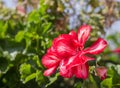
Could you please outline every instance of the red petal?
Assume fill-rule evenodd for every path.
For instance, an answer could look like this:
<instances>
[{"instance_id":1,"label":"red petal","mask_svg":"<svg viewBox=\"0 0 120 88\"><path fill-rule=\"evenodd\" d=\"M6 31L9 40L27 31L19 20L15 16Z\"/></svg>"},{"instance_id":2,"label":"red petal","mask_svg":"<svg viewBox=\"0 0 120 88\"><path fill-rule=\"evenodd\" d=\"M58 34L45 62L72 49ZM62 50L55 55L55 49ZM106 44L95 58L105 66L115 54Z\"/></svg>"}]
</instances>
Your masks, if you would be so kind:
<instances>
[{"instance_id":1,"label":"red petal","mask_svg":"<svg viewBox=\"0 0 120 88\"><path fill-rule=\"evenodd\" d=\"M53 66L55 67L52 67L44 71L44 76L48 76L52 75L55 71L57 67L58 66Z\"/></svg>"},{"instance_id":2,"label":"red petal","mask_svg":"<svg viewBox=\"0 0 120 88\"><path fill-rule=\"evenodd\" d=\"M76 66L80 64L78 59L78 55L74 56L73 56L67 59L64 59L64 61L65 65L64 65L67 69L71 69L71 68Z\"/></svg>"},{"instance_id":3,"label":"red petal","mask_svg":"<svg viewBox=\"0 0 120 88\"><path fill-rule=\"evenodd\" d=\"M80 43L78 41L77 35L75 31L71 31L69 34L70 36L71 34L71 36L73 40L72 39L73 45L73 46L78 47L80 46Z\"/></svg>"},{"instance_id":4,"label":"red petal","mask_svg":"<svg viewBox=\"0 0 120 88\"><path fill-rule=\"evenodd\" d=\"M88 68L88 66L89 65L85 64L88 60L92 60L94 59L89 57L83 56L81 57L83 58L78 59L78 56L73 56L68 59L63 59L60 64L60 74L64 77L68 77L69 78L73 76L75 72L76 75L76 71L75 70L79 68L81 69L79 70L84 69L80 72L83 72L79 74L81 74L81 75L80 78L81 76L84 80L87 76L87 74L88 74L87 70ZM86 59L84 60L80 61L81 59ZM86 74L82 74L83 73L84 73L87 72ZM77 77L79 78L78 74ZM87 67L86 69L85 67L86 67ZM77 71L78 73L78 70Z\"/></svg>"},{"instance_id":5,"label":"red petal","mask_svg":"<svg viewBox=\"0 0 120 88\"><path fill-rule=\"evenodd\" d=\"M96 70L98 76L103 80L106 78L107 74L107 68L106 68L102 66L101 67L97 67Z\"/></svg>"},{"instance_id":6,"label":"red petal","mask_svg":"<svg viewBox=\"0 0 120 88\"><path fill-rule=\"evenodd\" d=\"M56 52L54 47L52 45L47 51L47 53L52 53L57 54L54 52Z\"/></svg>"},{"instance_id":7,"label":"red petal","mask_svg":"<svg viewBox=\"0 0 120 88\"><path fill-rule=\"evenodd\" d=\"M58 66L60 59L55 55L50 53L49 55L47 52L47 54L43 56L42 60L42 64L47 68L50 68L54 66Z\"/></svg>"},{"instance_id":8,"label":"red petal","mask_svg":"<svg viewBox=\"0 0 120 88\"><path fill-rule=\"evenodd\" d=\"M72 30L69 34L70 35L75 39L77 39L77 35L75 31Z\"/></svg>"},{"instance_id":9,"label":"red petal","mask_svg":"<svg viewBox=\"0 0 120 88\"><path fill-rule=\"evenodd\" d=\"M82 47L83 47L88 38L90 34L91 28L92 27L88 25L84 25L80 27L78 31L78 40Z\"/></svg>"},{"instance_id":10,"label":"red petal","mask_svg":"<svg viewBox=\"0 0 120 88\"><path fill-rule=\"evenodd\" d=\"M75 74L77 78L81 78L84 79L88 78L88 75L89 67L87 63L85 64L76 66Z\"/></svg>"},{"instance_id":11,"label":"red petal","mask_svg":"<svg viewBox=\"0 0 120 88\"><path fill-rule=\"evenodd\" d=\"M86 53L95 54L99 54L100 53L106 48L107 44L107 43L104 39L100 38L88 48L83 51Z\"/></svg>"},{"instance_id":12,"label":"red petal","mask_svg":"<svg viewBox=\"0 0 120 88\"><path fill-rule=\"evenodd\" d=\"M67 70L65 64L66 66L66 60L65 59L61 61L60 68L60 75L64 77L69 78L73 76L73 70L71 69L68 70L68 68Z\"/></svg>"},{"instance_id":13,"label":"red petal","mask_svg":"<svg viewBox=\"0 0 120 88\"><path fill-rule=\"evenodd\" d=\"M58 55L65 58L73 55L76 54L75 48L72 43L74 43L70 40L68 41L64 39L65 40L61 40L55 44L57 45L53 46L56 48L56 51Z\"/></svg>"},{"instance_id":14,"label":"red petal","mask_svg":"<svg viewBox=\"0 0 120 88\"><path fill-rule=\"evenodd\" d=\"M53 45L55 45L58 41L62 40L66 40L70 41L71 39L71 35L67 34L61 34L61 35L53 40Z\"/></svg>"},{"instance_id":15,"label":"red petal","mask_svg":"<svg viewBox=\"0 0 120 88\"><path fill-rule=\"evenodd\" d=\"M72 57L67 60L69 61L66 61L66 68L69 69L78 65L80 65L84 64L89 61L92 60L96 60L94 58L85 56L83 55L79 55L81 56L75 55L77 56L72 56Z\"/></svg>"}]
</instances>

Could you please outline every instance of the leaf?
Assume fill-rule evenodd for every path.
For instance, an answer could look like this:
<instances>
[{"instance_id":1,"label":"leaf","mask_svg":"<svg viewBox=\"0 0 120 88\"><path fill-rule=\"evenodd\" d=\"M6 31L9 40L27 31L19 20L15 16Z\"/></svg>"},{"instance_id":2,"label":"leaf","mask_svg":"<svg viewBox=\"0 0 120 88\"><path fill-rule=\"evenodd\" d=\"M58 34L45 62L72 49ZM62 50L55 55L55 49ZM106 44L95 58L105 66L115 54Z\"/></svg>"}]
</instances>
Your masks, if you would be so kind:
<instances>
[{"instance_id":1,"label":"leaf","mask_svg":"<svg viewBox=\"0 0 120 88\"><path fill-rule=\"evenodd\" d=\"M39 59L39 58L36 54L33 58L33 60L34 60L36 65L41 68L43 68L43 67L40 60Z\"/></svg>"},{"instance_id":2,"label":"leaf","mask_svg":"<svg viewBox=\"0 0 120 88\"><path fill-rule=\"evenodd\" d=\"M28 64L25 63L21 65L20 68L20 74L24 75L28 75L31 74L31 66L32 65Z\"/></svg>"},{"instance_id":3,"label":"leaf","mask_svg":"<svg viewBox=\"0 0 120 88\"><path fill-rule=\"evenodd\" d=\"M76 82L74 87L77 88L81 88L82 84L81 82L77 82L77 84Z\"/></svg>"},{"instance_id":4,"label":"leaf","mask_svg":"<svg viewBox=\"0 0 120 88\"><path fill-rule=\"evenodd\" d=\"M108 69L107 74L107 76L112 77L114 76L114 70L110 69Z\"/></svg>"},{"instance_id":5,"label":"leaf","mask_svg":"<svg viewBox=\"0 0 120 88\"><path fill-rule=\"evenodd\" d=\"M101 88L112 88L112 78L108 78L104 80L101 82Z\"/></svg>"},{"instance_id":6,"label":"leaf","mask_svg":"<svg viewBox=\"0 0 120 88\"><path fill-rule=\"evenodd\" d=\"M35 78L36 77L36 73L32 73L34 74L31 74L25 78L24 82L22 83L26 83L31 80Z\"/></svg>"},{"instance_id":7,"label":"leaf","mask_svg":"<svg viewBox=\"0 0 120 88\"><path fill-rule=\"evenodd\" d=\"M9 62L6 58L2 57L0 57L0 73L1 73L5 74L13 65L10 63Z\"/></svg>"},{"instance_id":8,"label":"leaf","mask_svg":"<svg viewBox=\"0 0 120 88\"><path fill-rule=\"evenodd\" d=\"M31 65L30 64L26 64L26 63L23 64L20 66L20 70L19 70L21 75L21 80L24 83L28 82L29 78L28 76L31 75ZM31 76L30 76L31 77ZM28 77L28 78L27 77ZM27 79L26 78L27 78Z\"/></svg>"},{"instance_id":9,"label":"leaf","mask_svg":"<svg viewBox=\"0 0 120 88\"><path fill-rule=\"evenodd\" d=\"M120 87L120 76L118 72L117 66L117 64L115 68L112 68L114 72L113 79L112 78L113 84L113 86L118 87Z\"/></svg>"},{"instance_id":10,"label":"leaf","mask_svg":"<svg viewBox=\"0 0 120 88\"><path fill-rule=\"evenodd\" d=\"M28 18L28 22L34 22L38 23L40 21L39 17L40 17L38 12L36 11L38 10L34 10L29 14Z\"/></svg>"},{"instance_id":11,"label":"leaf","mask_svg":"<svg viewBox=\"0 0 120 88\"><path fill-rule=\"evenodd\" d=\"M4 24L2 22L0 22L0 38L5 38L6 37L6 33L8 26L7 22ZM4 25L4 26L3 26Z\"/></svg>"},{"instance_id":12,"label":"leaf","mask_svg":"<svg viewBox=\"0 0 120 88\"><path fill-rule=\"evenodd\" d=\"M21 81L24 83L26 83L31 80L37 77L36 76L35 70L33 73L33 69L31 65L26 63L25 63L20 66L20 67Z\"/></svg>"},{"instance_id":13,"label":"leaf","mask_svg":"<svg viewBox=\"0 0 120 88\"><path fill-rule=\"evenodd\" d=\"M116 65L116 70L119 75L120 75L120 65Z\"/></svg>"},{"instance_id":14,"label":"leaf","mask_svg":"<svg viewBox=\"0 0 120 88\"><path fill-rule=\"evenodd\" d=\"M42 71L38 70L36 72L36 80L38 83L38 85L43 85L44 82L45 84L45 77L43 75Z\"/></svg>"},{"instance_id":15,"label":"leaf","mask_svg":"<svg viewBox=\"0 0 120 88\"><path fill-rule=\"evenodd\" d=\"M49 22L49 23L44 24L43 28L44 30L43 29L43 34L49 30L52 24L52 23Z\"/></svg>"},{"instance_id":16,"label":"leaf","mask_svg":"<svg viewBox=\"0 0 120 88\"><path fill-rule=\"evenodd\" d=\"M91 82L95 88L98 88L96 82L91 74L90 73L89 78Z\"/></svg>"},{"instance_id":17,"label":"leaf","mask_svg":"<svg viewBox=\"0 0 120 88\"><path fill-rule=\"evenodd\" d=\"M16 34L15 39L16 42L21 42L21 41L24 37L24 31L20 31Z\"/></svg>"},{"instance_id":18,"label":"leaf","mask_svg":"<svg viewBox=\"0 0 120 88\"><path fill-rule=\"evenodd\" d=\"M119 65L115 65L117 66L111 67L108 71L108 76L112 78L112 86L115 87L120 87L120 78L119 69Z\"/></svg>"},{"instance_id":19,"label":"leaf","mask_svg":"<svg viewBox=\"0 0 120 88\"><path fill-rule=\"evenodd\" d=\"M98 88L98 87L92 75L89 75L89 79L84 80L82 84L82 88Z\"/></svg>"},{"instance_id":20,"label":"leaf","mask_svg":"<svg viewBox=\"0 0 120 88\"><path fill-rule=\"evenodd\" d=\"M59 73L55 73L57 74L53 77L51 77L49 78L50 82L48 84L47 83L45 87L47 87L56 81L59 75Z\"/></svg>"}]
</instances>

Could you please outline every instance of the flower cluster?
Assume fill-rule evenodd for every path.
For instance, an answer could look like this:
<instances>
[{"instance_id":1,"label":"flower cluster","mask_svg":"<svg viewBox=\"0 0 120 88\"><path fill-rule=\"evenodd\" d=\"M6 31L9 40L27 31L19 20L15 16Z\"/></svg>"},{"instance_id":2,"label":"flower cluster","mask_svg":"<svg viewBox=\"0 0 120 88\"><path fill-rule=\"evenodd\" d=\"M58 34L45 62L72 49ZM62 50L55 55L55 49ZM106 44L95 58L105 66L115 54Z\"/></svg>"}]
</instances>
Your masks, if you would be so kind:
<instances>
[{"instance_id":1,"label":"flower cluster","mask_svg":"<svg viewBox=\"0 0 120 88\"><path fill-rule=\"evenodd\" d=\"M89 68L88 61L94 60L95 58L90 57L86 54L91 54L95 55L100 53L104 50L107 45L107 43L104 39L100 38L89 47L84 49L85 42L86 42L90 34L91 30L91 26L87 25L84 25L80 27L78 31L78 35L75 31L72 31L68 34L62 34L58 37L53 40L52 46L48 49L46 54L44 55L42 59L42 63L47 69L44 73L45 76L49 76L53 74L58 67L59 67L60 73L61 76L69 78L73 76L77 76L75 77L80 78L84 79L88 78L88 74Z\"/></svg>"}]
</instances>

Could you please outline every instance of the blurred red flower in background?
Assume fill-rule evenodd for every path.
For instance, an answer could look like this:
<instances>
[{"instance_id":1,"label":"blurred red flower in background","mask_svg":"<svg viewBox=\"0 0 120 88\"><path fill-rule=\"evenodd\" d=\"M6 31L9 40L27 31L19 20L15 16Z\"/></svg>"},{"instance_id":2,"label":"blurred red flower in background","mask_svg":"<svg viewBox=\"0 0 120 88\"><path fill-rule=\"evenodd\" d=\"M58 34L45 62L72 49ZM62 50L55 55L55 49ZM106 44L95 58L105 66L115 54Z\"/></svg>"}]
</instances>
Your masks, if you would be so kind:
<instances>
[{"instance_id":1,"label":"blurred red flower in background","mask_svg":"<svg viewBox=\"0 0 120 88\"><path fill-rule=\"evenodd\" d=\"M120 53L120 48L116 48L118 49L113 50L114 53Z\"/></svg>"},{"instance_id":2,"label":"blurred red flower in background","mask_svg":"<svg viewBox=\"0 0 120 88\"><path fill-rule=\"evenodd\" d=\"M53 40L53 42L52 46L48 49L47 53L43 56L42 61L42 63L47 69L44 73L45 76L49 76L54 73L58 66L59 66L60 71L60 75L64 77L71 78L69 77L76 76L78 78L86 79L88 76L89 66L87 62L91 60L95 60L93 59L95 58L89 57L85 54L93 54L93 55L101 53L105 48L107 46L107 42L103 39L102 38L98 38L98 40L89 47L85 49L84 48L85 43L87 40L89 36L91 31L91 27L88 25L84 25L80 27L77 35L75 31L72 31L68 34L62 34L58 37Z\"/></svg>"}]
</instances>

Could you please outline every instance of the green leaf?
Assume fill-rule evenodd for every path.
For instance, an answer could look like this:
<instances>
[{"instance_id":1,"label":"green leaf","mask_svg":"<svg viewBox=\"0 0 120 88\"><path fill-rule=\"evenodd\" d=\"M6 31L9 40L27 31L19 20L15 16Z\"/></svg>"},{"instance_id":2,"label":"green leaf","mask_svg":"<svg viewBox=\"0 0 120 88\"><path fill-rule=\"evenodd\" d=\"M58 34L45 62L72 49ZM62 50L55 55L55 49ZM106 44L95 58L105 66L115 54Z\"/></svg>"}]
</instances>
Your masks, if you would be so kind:
<instances>
[{"instance_id":1,"label":"green leaf","mask_svg":"<svg viewBox=\"0 0 120 88\"><path fill-rule=\"evenodd\" d=\"M29 14L28 18L28 22L36 22L36 23L40 21L39 17L40 17L38 12L36 11L38 10L34 10Z\"/></svg>"},{"instance_id":2,"label":"green leaf","mask_svg":"<svg viewBox=\"0 0 120 88\"><path fill-rule=\"evenodd\" d=\"M28 64L25 63L21 65L20 68L20 73L23 75L27 75L31 74L31 66L32 65Z\"/></svg>"},{"instance_id":3,"label":"green leaf","mask_svg":"<svg viewBox=\"0 0 120 88\"><path fill-rule=\"evenodd\" d=\"M81 88L82 84L81 82L77 82L77 84L76 82L74 87L77 88Z\"/></svg>"},{"instance_id":4,"label":"green leaf","mask_svg":"<svg viewBox=\"0 0 120 88\"><path fill-rule=\"evenodd\" d=\"M12 62L11 64L7 57L0 57L0 75L1 73L4 74L13 66Z\"/></svg>"},{"instance_id":5,"label":"green leaf","mask_svg":"<svg viewBox=\"0 0 120 88\"><path fill-rule=\"evenodd\" d=\"M116 70L119 75L120 75L120 65L116 65Z\"/></svg>"},{"instance_id":6,"label":"green leaf","mask_svg":"<svg viewBox=\"0 0 120 88\"><path fill-rule=\"evenodd\" d=\"M111 67L112 68L108 70L108 76L112 78L112 86L115 87L120 87L120 78L119 69L119 65L115 65L117 66Z\"/></svg>"},{"instance_id":7,"label":"green leaf","mask_svg":"<svg viewBox=\"0 0 120 88\"><path fill-rule=\"evenodd\" d=\"M92 75L89 75L89 79L84 80L82 86L84 88L98 88L96 83Z\"/></svg>"},{"instance_id":8,"label":"green leaf","mask_svg":"<svg viewBox=\"0 0 120 88\"><path fill-rule=\"evenodd\" d=\"M114 75L114 70L112 69L108 69L107 74L109 77L113 77Z\"/></svg>"},{"instance_id":9,"label":"green leaf","mask_svg":"<svg viewBox=\"0 0 120 88\"><path fill-rule=\"evenodd\" d=\"M59 73L55 73L57 74L53 77L50 77L49 79L50 81L47 85L46 83L46 87L47 87L56 81L59 75Z\"/></svg>"},{"instance_id":10,"label":"green leaf","mask_svg":"<svg viewBox=\"0 0 120 88\"><path fill-rule=\"evenodd\" d=\"M112 78L113 84L113 86L118 87L120 87L120 76L118 72L118 69L117 69L113 68L114 72L113 79ZM117 68L117 66L115 67Z\"/></svg>"},{"instance_id":11,"label":"green leaf","mask_svg":"<svg viewBox=\"0 0 120 88\"><path fill-rule=\"evenodd\" d=\"M44 28L43 33L43 34L49 30L52 24L53 23L45 23L47 24L43 24L43 30Z\"/></svg>"},{"instance_id":12,"label":"green leaf","mask_svg":"<svg viewBox=\"0 0 120 88\"><path fill-rule=\"evenodd\" d=\"M98 88L96 82L91 74L89 76L90 82L93 84L91 85L95 87L93 88Z\"/></svg>"},{"instance_id":13,"label":"green leaf","mask_svg":"<svg viewBox=\"0 0 120 88\"><path fill-rule=\"evenodd\" d=\"M27 64L25 63L20 66L20 70L19 70L21 75L21 80L23 83L26 83L28 80L30 78L28 76L31 74L31 65L30 64ZM28 77L28 78L27 77ZM27 78L27 79L26 78Z\"/></svg>"},{"instance_id":14,"label":"green leaf","mask_svg":"<svg viewBox=\"0 0 120 88\"><path fill-rule=\"evenodd\" d=\"M16 42L21 42L21 41L24 37L24 31L20 31L16 34L15 39Z\"/></svg>"},{"instance_id":15,"label":"green leaf","mask_svg":"<svg viewBox=\"0 0 120 88\"><path fill-rule=\"evenodd\" d=\"M36 65L41 68L43 68L43 67L40 60L39 59L39 58L36 54L33 58L33 60L34 60Z\"/></svg>"},{"instance_id":16,"label":"green leaf","mask_svg":"<svg viewBox=\"0 0 120 88\"><path fill-rule=\"evenodd\" d=\"M38 83L38 85L43 85L44 82L45 84L45 78L42 71L38 70L36 72L36 80Z\"/></svg>"},{"instance_id":17,"label":"green leaf","mask_svg":"<svg viewBox=\"0 0 120 88\"><path fill-rule=\"evenodd\" d=\"M112 88L112 78L108 78L104 80L101 82L101 88Z\"/></svg>"},{"instance_id":18,"label":"green leaf","mask_svg":"<svg viewBox=\"0 0 120 88\"><path fill-rule=\"evenodd\" d=\"M32 73L34 74L31 74L25 78L24 83L26 83L31 80L35 78L36 77L36 73Z\"/></svg>"},{"instance_id":19,"label":"green leaf","mask_svg":"<svg viewBox=\"0 0 120 88\"><path fill-rule=\"evenodd\" d=\"M0 24L0 38L5 38L6 37L6 33L8 26L7 21L4 25L1 21Z\"/></svg>"}]
</instances>

